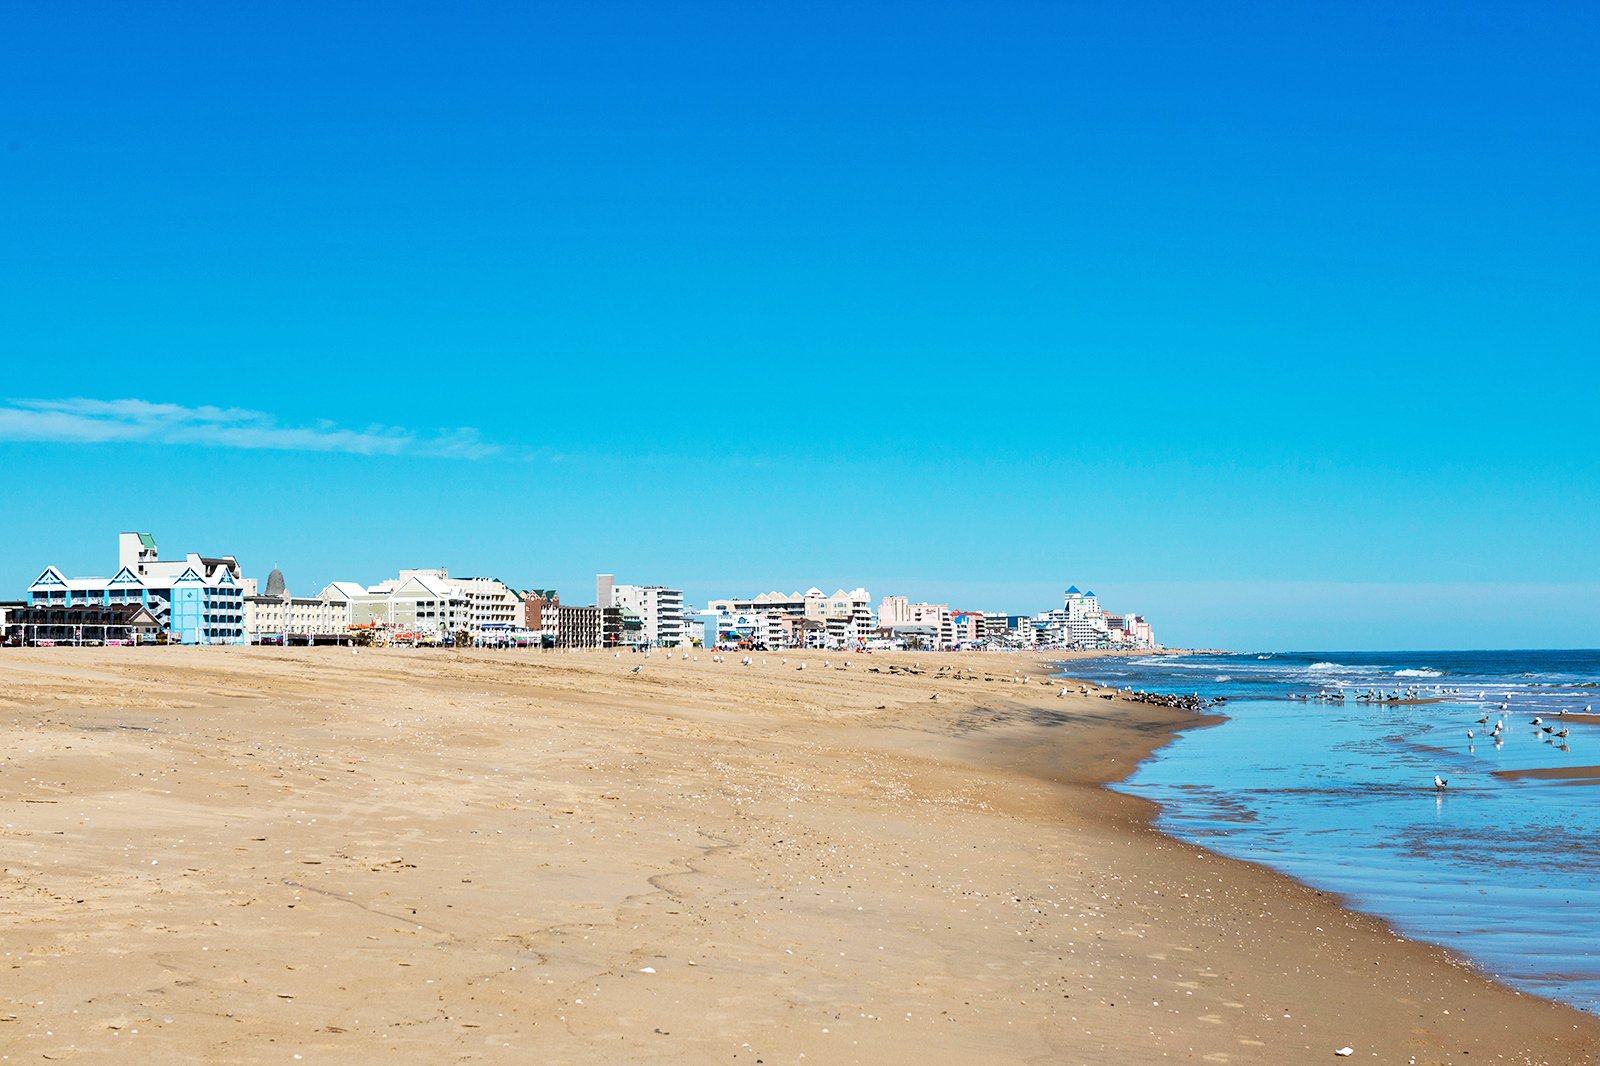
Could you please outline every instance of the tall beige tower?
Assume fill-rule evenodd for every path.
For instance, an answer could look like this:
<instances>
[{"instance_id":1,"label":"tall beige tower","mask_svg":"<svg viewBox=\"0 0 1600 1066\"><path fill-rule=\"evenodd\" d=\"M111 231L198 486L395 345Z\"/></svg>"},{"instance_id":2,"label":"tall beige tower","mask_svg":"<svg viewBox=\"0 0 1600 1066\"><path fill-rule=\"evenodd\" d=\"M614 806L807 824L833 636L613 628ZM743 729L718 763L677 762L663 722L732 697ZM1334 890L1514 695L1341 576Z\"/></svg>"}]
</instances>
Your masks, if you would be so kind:
<instances>
[{"instance_id":1,"label":"tall beige tower","mask_svg":"<svg viewBox=\"0 0 1600 1066\"><path fill-rule=\"evenodd\" d=\"M119 567L130 569L133 573L142 575L146 573L145 565L157 561L157 548L153 536L147 533L123 532L119 534Z\"/></svg>"},{"instance_id":2,"label":"tall beige tower","mask_svg":"<svg viewBox=\"0 0 1600 1066\"><path fill-rule=\"evenodd\" d=\"M607 608L615 606L614 585L614 574L599 574L596 579L596 607Z\"/></svg>"}]
</instances>

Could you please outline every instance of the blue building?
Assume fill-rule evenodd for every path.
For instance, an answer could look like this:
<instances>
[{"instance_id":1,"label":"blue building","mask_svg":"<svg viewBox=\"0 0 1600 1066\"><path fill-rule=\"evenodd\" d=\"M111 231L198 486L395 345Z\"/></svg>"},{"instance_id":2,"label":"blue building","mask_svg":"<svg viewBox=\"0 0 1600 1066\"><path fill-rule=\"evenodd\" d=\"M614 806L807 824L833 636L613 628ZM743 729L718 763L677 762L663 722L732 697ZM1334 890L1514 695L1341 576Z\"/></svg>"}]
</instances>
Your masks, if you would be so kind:
<instances>
[{"instance_id":1,"label":"blue building","mask_svg":"<svg viewBox=\"0 0 1600 1066\"><path fill-rule=\"evenodd\" d=\"M170 642L200 645L245 643L243 587L239 565L232 556L208 557L190 553L180 560L160 560L154 538L148 533L122 533L119 537L119 570L111 577L67 578L56 566L48 567L27 589L28 606L110 606L124 604L142 604L156 620Z\"/></svg>"}]
</instances>

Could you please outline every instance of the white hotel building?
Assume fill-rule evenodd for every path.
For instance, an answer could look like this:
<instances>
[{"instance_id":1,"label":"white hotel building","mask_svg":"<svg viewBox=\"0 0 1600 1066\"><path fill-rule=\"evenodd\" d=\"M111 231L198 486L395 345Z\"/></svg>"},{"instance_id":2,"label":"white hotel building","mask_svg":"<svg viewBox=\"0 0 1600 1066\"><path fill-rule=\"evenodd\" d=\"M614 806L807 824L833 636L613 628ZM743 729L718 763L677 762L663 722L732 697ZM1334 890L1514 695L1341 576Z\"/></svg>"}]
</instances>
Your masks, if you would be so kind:
<instances>
[{"instance_id":1,"label":"white hotel building","mask_svg":"<svg viewBox=\"0 0 1600 1066\"><path fill-rule=\"evenodd\" d=\"M805 592L782 593L774 591L747 598L709 600L706 612L718 616L718 641L755 644L771 648L804 646L838 648L850 648L870 638L875 628L869 593L862 587L847 592L841 588L830 596L814 586Z\"/></svg>"},{"instance_id":2,"label":"white hotel building","mask_svg":"<svg viewBox=\"0 0 1600 1066\"><path fill-rule=\"evenodd\" d=\"M448 642L464 631L473 643L490 644L505 643L521 630L522 597L505 583L493 578L451 578L445 569L402 570L397 577L368 587L352 582L332 582L317 597L345 612L352 627L380 631L392 639L411 639L434 642Z\"/></svg>"},{"instance_id":3,"label":"white hotel building","mask_svg":"<svg viewBox=\"0 0 1600 1066\"><path fill-rule=\"evenodd\" d=\"M676 647L690 644L689 622L685 617L682 591L661 586L616 585L611 575L597 575L596 603L601 608L620 608L637 616L641 624L639 639L652 646Z\"/></svg>"},{"instance_id":4,"label":"white hotel building","mask_svg":"<svg viewBox=\"0 0 1600 1066\"><path fill-rule=\"evenodd\" d=\"M257 591L254 579L245 579L244 613L246 638L251 644L268 643L301 644L341 643L350 639L349 629L350 617L347 604L322 598L296 598L289 594L282 572L275 567L269 574L264 591Z\"/></svg>"}]
</instances>

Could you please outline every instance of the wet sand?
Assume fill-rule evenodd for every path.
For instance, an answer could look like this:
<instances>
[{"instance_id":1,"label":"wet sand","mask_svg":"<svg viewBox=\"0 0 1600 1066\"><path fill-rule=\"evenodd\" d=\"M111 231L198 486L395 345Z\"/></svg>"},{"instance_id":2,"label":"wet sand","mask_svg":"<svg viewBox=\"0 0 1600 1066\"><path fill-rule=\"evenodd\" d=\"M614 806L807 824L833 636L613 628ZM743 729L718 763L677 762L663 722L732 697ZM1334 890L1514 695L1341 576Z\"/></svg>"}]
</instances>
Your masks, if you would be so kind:
<instances>
[{"instance_id":1,"label":"wet sand","mask_svg":"<svg viewBox=\"0 0 1600 1066\"><path fill-rule=\"evenodd\" d=\"M1104 790L1193 715L1041 684L1043 664L1023 656L756 655L756 666L631 655L173 648L0 651L0 864L4 870L0 1053L7 1061L729 1063L1292 1063L1330 1060L1347 1045L1354 1063L1600 1062L1600 1027L1587 1015L1498 987L1439 949L1416 944L1289 879L1170 840L1150 828L1148 803Z\"/></svg>"},{"instance_id":2,"label":"wet sand","mask_svg":"<svg viewBox=\"0 0 1600 1066\"><path fill-rule=\"evenodd\" d=\"M1585 780L1600 779L1600 766L1582 766L1578 767L1552 767L1517 770L1504 770L1492 771L1493 776L1508 780L1528 779L1545 780Z\"/></svg>"}]
</instances>

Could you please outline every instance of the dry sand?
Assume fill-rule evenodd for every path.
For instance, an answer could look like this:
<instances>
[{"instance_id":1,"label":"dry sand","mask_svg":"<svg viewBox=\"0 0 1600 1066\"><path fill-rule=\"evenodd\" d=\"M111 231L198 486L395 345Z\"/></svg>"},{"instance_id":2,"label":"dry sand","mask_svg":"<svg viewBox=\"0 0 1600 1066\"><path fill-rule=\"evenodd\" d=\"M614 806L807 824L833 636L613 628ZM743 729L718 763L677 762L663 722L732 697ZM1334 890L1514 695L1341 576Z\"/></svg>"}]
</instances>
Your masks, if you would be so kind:
<instances>
[{"instance_id":1,"label":"dry sand","mask_svg":"<svg viewBox=\"0 0 1600 1066\"><path fill-rule=\"evenodd\" d=\"M1055 694L1038 661L1018 656L756 654L756 666L625 655L173 648L0 651L0 864L4 873L0 1053L6 1062L269 1063L1148 1063L1290 1063L1336 1061L1397 1063L1600 1062L1600 1026L1584 1014L1501 988L1439 950L1400 940L1382 924L1275 874L1172 841L1149 828L1147 803L1103 790L1192 716L1125 701Z\"/></svg>"}]
</instances>

